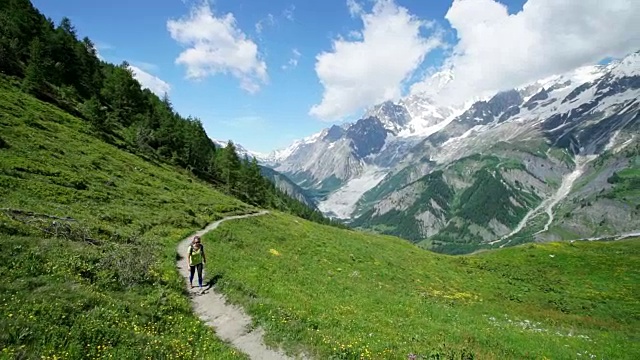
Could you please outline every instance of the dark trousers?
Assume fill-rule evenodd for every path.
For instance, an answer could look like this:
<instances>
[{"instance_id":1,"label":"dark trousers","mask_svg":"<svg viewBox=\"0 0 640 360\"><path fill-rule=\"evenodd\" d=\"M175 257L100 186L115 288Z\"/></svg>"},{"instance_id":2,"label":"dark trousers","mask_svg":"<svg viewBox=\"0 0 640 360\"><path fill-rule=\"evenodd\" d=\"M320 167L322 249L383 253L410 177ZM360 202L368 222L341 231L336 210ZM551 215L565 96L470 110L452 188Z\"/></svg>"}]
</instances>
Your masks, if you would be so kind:
<instances>
[{"instance_id":1,"label":"dark trousers","mask_svg":"<svg viewBox=\"0 0 640 360\"><path fill-rule=\"evenodd\" d=\"M202 287L203 280L202 275L203 269L203 265L204 264L200 263L199 264L193 265L190 266L190 284L194 283L193 282L194 275L197 269L199 287Z\"/></svg>"}]
</instances>

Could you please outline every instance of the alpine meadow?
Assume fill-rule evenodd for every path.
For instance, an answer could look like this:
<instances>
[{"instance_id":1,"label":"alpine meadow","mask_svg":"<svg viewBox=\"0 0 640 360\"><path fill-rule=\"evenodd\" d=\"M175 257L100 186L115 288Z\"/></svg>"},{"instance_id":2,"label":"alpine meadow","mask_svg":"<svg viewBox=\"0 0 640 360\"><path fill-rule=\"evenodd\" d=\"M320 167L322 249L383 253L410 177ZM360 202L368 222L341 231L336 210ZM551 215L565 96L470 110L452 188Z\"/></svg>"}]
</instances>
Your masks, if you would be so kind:
<instances>
[{"instance_id":1,"label":"alpine meadow","mask_svg":"<svg viewBox=\"0 0 640 360\"><path fill-rule=\"evenodd\" d=\"M141 13L135 6L119 20L127 24L140 16L140 32L159 22L183 50L174 61L161 37L147 39L161 50L146 57L169 57L171 66L186 67L186 76L165 70L171 85L152 75L108 52L110 47L83 34L120 41L118 52L131 44L118 28L100 32L92 5L23 0L0 0L0 359L303 359L308 360L417 359L640 359L640 43L636 37L619 41L636 47L592 52L607 59L555 67L542 77L545 60L522 65L523 81L478 93L452 104L462 65L485 67L458 19L471 6L485 24L474 30L498 36L540 7L560 12L546 0L528 0L519 5L510 0L438 0L428 5L392 0L351 1L285 4L246 2L175 2ZM308 91L323 99L303 116L340 117L341 121L271 153L246 150L271 141L265 113L288 106L296 117ZM220 84L216 97L238 97L227 106L251 113L234 123L223 119L228 108L202 112L218 100L204 99L210 77L239 83L238 90ZM194 235L203 236L204 288L190 287L185 280L203 260L191 264ZM253 145L219 140L245 124L252 126ZM275 34L296 44L286 51L274 45ZM600 6L603 18L609 15L607 3L585 1L583 9ZM319 46L318 34L333 36L331 51ZM436 51L451 68L433 65L429 52ZM622 0L617 5L640 15L638 3ZM354 21L364 28L342 36L331 31L351 29ZM320 83L311 86L303 71L315 71ZM375 54L394 54L394 68ZM287 100L272 94L289 85ZM446 43L452 29L458 30L456 43ZM283 129L276 130L283 139L298 133ZM417 55L401 46L416 45L423 52ZM578 0L567 0L563 7L576 10ZM398 74L397 84L388 87L384 80ZM352 123L351 106L363 110ZM142 58L133 45L127 58ZM557 57L579 53L576 45ZM429 42L424 33L433 31L438 41ZM160 72L160 66L147 63L145 69ZM370 68L380 78L368 82ZM536 22L527 22L527 31L535 31ZM485 74L504 75L484 67ZM471 87L480 74L464 83ZM489 16L482 11L500 7ZM217 315L205 312L216 305Z\"/></svg>"}]
</instances>

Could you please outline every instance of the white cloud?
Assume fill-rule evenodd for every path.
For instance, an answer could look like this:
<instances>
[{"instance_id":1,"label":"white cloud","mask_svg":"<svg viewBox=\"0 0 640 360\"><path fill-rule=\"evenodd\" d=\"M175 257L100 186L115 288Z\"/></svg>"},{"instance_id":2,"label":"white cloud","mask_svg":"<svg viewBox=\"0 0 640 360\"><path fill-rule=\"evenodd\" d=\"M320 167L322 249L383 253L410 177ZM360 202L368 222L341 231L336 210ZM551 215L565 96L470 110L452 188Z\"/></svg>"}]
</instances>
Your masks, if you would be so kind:
<instances>
[{"instance_id":1,"label":"white cloud","mask_svg":"<svg viewBox=\"0 0 640 360\"><path fill-rule=\"evenodd\" d=\"M262 33L263 29L267 26L271 26L275 25L276 21L274 15L270 13L266 16L266 17L258 21L255 25L255 29L258 34Z\"/></svg>"},{"instance_id":2,"label":"white cloud","mask_svg":"<svg viewBox=\"0 0 640 360\"><path fill-rule=\"evenodd\" d=\"M193 7L189 15L176 20L168 20L167 26L172 38L187 48L176 58L176 63L186 66L188 78L198 80L212 75L229 73L239 79L241 88L251 93L257 92L262 84L266 83L268 79L266 63L262 59L255 42L247 38L246 34L238 27L234 15L230 13L216 17L207 3L197 6Z\"/></svg>"},{"instance_id":3,"label":"white cloud","mask_svg":"<svg viewBox=\"0 0 640 360\"><path fill-rule=\"evenodd\" d=\"M112 45L108 43L102 42L96 42L95 44L94 42L94 47L97 49L105 51L108 50L112 50L116 48Z\"/></svg>"},{"instance_id":4,"label":"white cloud","mask_svg":"<svg viewBox=\"0 0 640 360\"><path fill-rule=\"evenodd\" d=\"M106 59L102 56L103 52L108 52L111 50L115 49L115 47L107 43L101 42L97 42L93 44L96 55L99 59L104 61Z\"/></svg>"},{"instance_id":5,"label":"white cloud","mask_svg":"<svg viewBox=\"0 0 640 360\"><path fill-rule=\"evenodd\" d=\"M143 87L148 89L157 95L161 97L166 93L170 93L169 92L171 88L169 84L161 79L143 70L138 67L133 65L129 65L129 68L132 72L134 77L141 85Z\"/></svg>"},{"instance_id":6,"label":"white cloud","mask_svg":"<svg viewBox=\"0 0 640 360\"><path fill-rule=\"evenodd\" d=\"M293 21L294 17L295 5L291 5L282 11L280 15L276 17L272 13L268 13L266 17L258 21L255 25L255 30L257 34L261 34L267 27L273 27L277 25L282 19L289 21Z\"/></svg>"},{"instance_id":7,"label":"white cloud","mask_svg":"<svg viewBox=\"0 0 640 360\"><path fill-rule=\"evenodd\" d=\"M356 39L349 41L339 37L333 41L333 51L320 53L316 58L315 70L324 89L322 101L311 108L310 114L324 120L336 120L346 117L363 108L387 100L401 96L401 86L422 63L427 53L441 45L440 36L424 37L420 30L431 25L409 13L405 8L398 6L391 0L376 0L371 13L359 13L363 23L362 40ZM348 7L353 8L355 3L349 0ZM351 13L362 11L355 8Z\"/></svg>"},{"instance_id":8,"label":"white cloud","mask_svg":"<svg viewBox=\"0 0 640 360\"><path fill-rule=\"evenodd\" d=\"M296 48L292 49L292 55L287 64L283 65L282 68L284 70L297 67L301 54Z\"/></svg>"},{"instance_id":9,"label":"white cloud","mask_svg":"<svg viewBox=\"0 0 640 360\"><path fill-rule=\"evenodd\" d=\"M132 61L131 63L139 68L144 70L148 72L153 72L158 71L159 67L155 64L147 62L136 61Z\"/></svg>"},{"instance_id":10,"label":"white cloud","mask_svg":"<svg viewBox=\"0 0 640 360\"><path fill-rule=\"evenodd\" d=\"M363 9L362 5L355 0L347 0L347 6L352 17L356 17L361 15L363 13Z\"/></svg>"},{"instance_id":11,"label":"white cloud","mask_svg":"<svg viewBox=\"0 0 640 360\"><path fill-rule=\"evenodd\" d=\"M355 40L362 40L362 33L358 31L353 30L348 33L348 38Z\"/></svg>"},{"instance_id":12,"label":"white cloud","mask_svg":"<svg viewBox=\"0 0 640 360\"><path fill-rule=\"evenodd\" d=\"M459 40L447 64L453 67L455 78L445 89L442 97L460 101L483 93L511 88L546 76L569 71L580 66L595 63L606 57L619 57L640 48L640 0L528 0L520 13L509 15L506 6L492 0L455 0L445 17L457 31Z\"/></svg>"},{"instance_id":13,"label":"white cloud","mask_svg":"<svg viewBox=\"0 0 640 360\"><path fill-rule=\"evenodd\" d=\"M284 10L283 9L282 15L286 20L290 21L294 21L294 15L295 7L294 5L290 5L289 7Z\"/></svg>"}]
</instances>

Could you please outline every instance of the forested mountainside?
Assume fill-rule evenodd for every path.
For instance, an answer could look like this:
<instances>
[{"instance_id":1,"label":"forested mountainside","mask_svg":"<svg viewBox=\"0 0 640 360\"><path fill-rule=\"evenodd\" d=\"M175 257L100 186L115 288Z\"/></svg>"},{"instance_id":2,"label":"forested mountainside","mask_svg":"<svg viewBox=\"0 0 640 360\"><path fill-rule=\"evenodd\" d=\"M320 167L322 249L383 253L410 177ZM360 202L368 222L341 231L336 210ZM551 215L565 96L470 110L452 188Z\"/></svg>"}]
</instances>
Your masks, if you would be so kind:
<instances>
[{"instance_id":1,"label":"forested mountainside","mask_svg":"<svg viewBox=\"0 0 640 360\"><path fill-rule=\"evenodd\" d=\"M43 15L27 0L13 0L0 2L0 72L8 76L20 78L22 90L33 95L91 123L94 132L104 140L126 150L157 161L167 162L188 170L200 178L217 186L226 193L250 204L287 211L305 218L325 223L331 223L322 214L283 192L264 176L256 162L239 157L232 141L225 149L218 149L206 133L199 119L183 116L174 111L168 95L160 98L147 89L143 89L133 76L128 63L113 65L99 59L93 42L87 37L80 39L70 20L65 17L57 26Z\"/></svg>"}]
</instances>

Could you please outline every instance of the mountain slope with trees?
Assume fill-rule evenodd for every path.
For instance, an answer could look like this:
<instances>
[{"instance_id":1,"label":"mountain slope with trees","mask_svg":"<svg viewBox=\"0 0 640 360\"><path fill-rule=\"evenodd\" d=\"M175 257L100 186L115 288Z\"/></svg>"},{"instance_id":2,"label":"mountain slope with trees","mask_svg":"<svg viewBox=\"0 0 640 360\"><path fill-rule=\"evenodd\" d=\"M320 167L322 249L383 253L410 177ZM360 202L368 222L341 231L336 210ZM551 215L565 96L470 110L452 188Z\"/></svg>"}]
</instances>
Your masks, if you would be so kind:
<instances>
[{"instance_id":1,"label":"mountain slope with trees","mask_svg":"<svg viewBox=\"0 0 640 360\"><path fill-rule=\"evenodd\" d=\"M244 359L214 337L214 333L192 314L189 300L184 294L184 281L175 269L175 244L194 230L224 216L249 212L255 208L221 192L183 169L122 150L95 137L91 124L19 91L20 82L0 76L0 300L0 358L14 359L53 358L63 359L106 358L128 359L149 358L195 358Z\"/></svg>"},{"instance_id":2,"label":"mountain slope with trees","mask_svg":"<svg viewBox=\"0 0 640 360\"><path fill-rule=\"evenodd\" d=\"M252 205L281 210L312 220L324 223L331 223L321 213L301 203L280 190L263 176L257 163L242 159L238 156L233 143L229 142L224 149L218 149L206 133L200 120L192 117L183 117L174 110L167 94L162 99L147 89L143 89L133 76L128 63L115 65L99 60L93 43L87 36L79 40L77 32L68 18L63 18L57 26L49 19L45 18L28 0L12 0L0 3L0 72L10 76L22 78L22 90L42 100L53 104L76 116L86 119L92 125L96 135L122 149L145 156L156 161L163 161L186 169L205 181L215 184L226 193Z\"/></svg>"}]
</instances>

